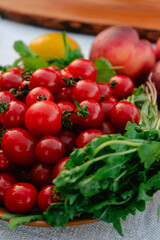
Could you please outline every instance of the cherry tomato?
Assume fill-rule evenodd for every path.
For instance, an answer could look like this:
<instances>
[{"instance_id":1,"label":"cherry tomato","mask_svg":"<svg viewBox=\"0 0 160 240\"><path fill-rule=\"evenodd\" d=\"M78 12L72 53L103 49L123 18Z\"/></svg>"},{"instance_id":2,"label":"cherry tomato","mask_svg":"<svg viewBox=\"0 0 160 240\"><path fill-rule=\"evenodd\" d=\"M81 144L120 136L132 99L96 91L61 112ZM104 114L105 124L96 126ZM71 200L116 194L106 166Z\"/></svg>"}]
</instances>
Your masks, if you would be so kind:
<instances>
[{"instance_id":1,"label":"cherry tomato","mask_svg":"<svg viewBox=\"0 0 160 240\"><path fill-rule=\"evenodd\" d=\"M137 124L139 124L140 118L140 113L138 108L132 103L125 101L120 101L122 102L118 102L112 109L110 113L110 117L111 123L113 126L115 128L119 130L125 130L126 125L128 121L134 122L133 121Z\"/></svg>"},{"instance_id":2,"label":"cherry tomato","mask_svg":"<svg viewBox=\"0 0 160 240\"><path fill-rule=\"evenodd\" d=\"M33 88L28 94L26 98L26 102L27 106L30 106L35 103L42 100L46 100L53 101L54 99L53 100L53 95L49 89L42 87L35 87L37 88Z\"/></svg>"},{"instance_id":3,"label":"cherry tomato","mask_svg":"<svg viewBox=\"0 0 160 240\"><path fill-rule=\"evenodd\" d=\"M75 146L76 140L76 136L72 131L68 130L63 130L63 129L58 133L57 137L62 140L63 144L64 142L65 149L65 153L66 155L70 154L73 149Z\"/></svg>"},{"instance_id":4,"label":"cherry tomato","mask_svg":"<svg viewBox=\"0 0 160 240\"><path fill-rule=\"evenodd\" d=\"M86 59L80 58L78 59L76 59L69 64L67 68L70 73L72 74L74 78L82 77L82 79L89 79L93 81L96 81L97 73L97 71L95 65L90 61Z\"/></svg>"},{"instance_id":5,"label":"cherry tomato","mask_svg":"<svg viewBox=\"0 0 160 240\"><path fill-rule=\"evenodd\" d=\"M11 186L17 182L16 178L11 174L9 173L0 173L0 203L2 203L4 199L4 195L7 189L11 187Z\"/></svg>"},{"instance_id":6,"label":"cherry tomato","mask_svg":"<svg viewBox=\"0 0 160 240\"><path fill-rule=\"evenodd\" d=\"M13 88L16 88L14 89L18 90L19 86L23 81L23 79L19 74L12 72L7 72L3 74L2 73L0 80L0 86L2 91L7 91Z\"/></svg>"},{"instance_id":7,"label":"cherry tomato","mask_svg":"<svg viewBox=\"0 0 160 240\"><path fill-rule=\"evenodd\" d=\"M46 136L39 141L36 146L36 154L39 160L43 162L53 164L55 163L63 157L65 153L65 148L64 144L61 139L57 138L59 137L51 136Z\"/></svg>"},{"instance_id":8,"label":"cherry tomato","mask_svg":"<svg viewBox=\"0 0 160 240\"><path fill-rule=\"evenodd\" d=\"M57 177L62 170L63 169L65 169L65 167L64 167L66 163L70 158L68 157L64 157L66 158L63 158L57 162L53 169L53 179Z\"/></svg>"},{"instance_id":9,"label":"cherry tomato","mask_svg":"<svg viewBox=\"0 0 160 240\"><path fill-rule=\"evenodd\" d=\"M102 108L103 112L103 120L106 121L110 121L110 112L113 107L117 102L117 99L116 102L112 102L112 101L106 99L106 100L101 101L100 104Z\"/></svg>"},{"instance_id":10,"label":"cherry tomato","mask_svg":"<svg viewBox=\"0 0 160 240\"><path fill-rule=\"evenodd\" d=\"M60 88L59 91L57 91L54 95L54 100L55 102L68 101L72 101L71 92L72 94L72 87L62 87L64 88Z\"/></svg>"},{"instance_id":11,"label":"cherry tomato","mask_svg":"<svg viewBox=\"0 0 160 240\"><path fill-rule=\"evenodd\" d=\"M5 132L5 133L3 136L1 145L2 149L6 155L8 159L20 165L25 166L30 165L34 163L36 159L35 151L36 145L37 140L26 130L21 128L13 128L9 130Z\"/></svg>"},{"instance_id":12,"label":"cherry tomato","mask_svg":"<svg viewBox=\"0 0 160 240\"><path fill-rule=\"evenodd\" d=\"M99 87L101 92L101 97L102 95L104 100L105 99L111 96L111 90L109 86L105 83L101 82L99 82L97 83Z\"/></svg>"},{"instance_id":13,"label":"cherry tomato","mask_svg":"<svg viewBox=\"0 0 160 240\"><path fill-rule=\"evenodd\" d=\"M108 100L108 101L117 103L118 102L116 98L114 96L110 95L111 96L105 97L107 98L103 100Z\"/></svg>"},{"instance_id":14,"label":"cherry tomato","mask_svg":"<svg viewBox=\"0 0 160 240\"><path fill-rule=\"evenodd\" d=\"M64 78L68 78L66 79L73 78L73 75L69 72L67 68L65 68L61 70L60 70L59 74L60 72L60 77L62 85L65 86L66 86L66 82L62 79Z\"/></svg>"},{"instance_id":15,"label":"cherry tomato","mask_svg":"<svg viewBox=\"0 0 160 240\"><path fill-rule=\"evenodd\" d=\"M15 168L15 164L6 157L6 155L5 155L3 150L1 148L0 151L0 172L7 172L11 171Z\"/></svg>"},{"instance_id":16,"label":"cherry tomato","mask_svg":"<svg viewBox=\"0 0 160 240\"><path fill-rule=\"evenodd\" d=\"M135 87L133 82L129 77L122 75L115 75L117 76L113 76L109 81L109 85L113 96L114 96L119 100L126 98L131 95Z\"/></svg>"},{"instance_id":17,"label":"cherry tomato","mask_svg":"<svg viewBox=\"0 0 160 240\"><path fill-rule=\"evenodd\" d=\"M62 126L61 117L62 114L60 109L56 103L46 100L47 101L42 101L35 103L29 107L26 113L25 118L25 123L28 130L35 136L39 137L55 135L59 132Z\"/></svg>"},{"instance_id":18,"label":"cherry tomato","mask_svg":"<svg viewBox=\"0 0 160 240\"><path fill-rule=\"evenodd\" d=\"M7 108L9 108L5 111L4 112L1 117L1 123L4 127L9 128L17 128L15 127L21 128L25 127L25 122L24 120L27 109L27 105L20 101L14 101L14 100L10 102L9 103Z\"/></svg>"},{"instance_id":19,"label":"cherry tomato","mask_svg":"<svg viewBox=\"0 0 160 240\"><path fill-rule=\"evenodd\" d=\"M0 91L0 102L9 102L13 100L16 100L15 94L14 96L11 92L7 91Z\"/></svg>"},{"instance_id":20,"label":"cherry tomato","mask_svg":"<svg viewBox=\"0 0 160 240\"><path fill-rule=\"evenodd\" d=\"M115 134L116 132L116 131L113 127L110 122L104 121L103 121L100 126L100 129L106 134Z\"/></svg>"},{"instance_id":21,"label":"cherry tomato","mask_svg":"<svg viewBox=\"0 0 160 240\"><path fill-rule=\"evenodd\" d=\"M24 80L19 86L18 90L19 94L17 97L17 99L23 102L25 102L26 96L28 93L30 89L30 81Z\"/></svg>"},{"instance_id":22,"label":"cherry tomato","mask_svg":"<svg viewBox=\"0 0 160 240\"><path fill-rule=\"evenodd\" d=\"M53 195L55 191L54 189L55 185L48 185L44 187L44 189L43 187L39 193L37 202L38 204L39 209L42 211L42 212L47 210L47 208L52 204L50 203L54 203L58 202L58 198L57 198L55 193L54 198Z\"/></svg>"},{"instance_id":23,"label":"cherry tomato","mask_svg":"<svg viewBox=\"0 0 160 240\"><path fill-rule=\"evenodd\" d=\"M57 102L57 104L61 110L61 112L68 111L74 111L76 107L75 106L74 104L68 101L60 101L62 102Z\"/></svg>"},{"instance_id":24,"label":"cherry tomato","mask_svg":"<svg viewBox=\"0 0 160 240\"><path fill-rule=\"evenodd\" d=\"M78 148L82 148L87 144L92 141L92 139L98 136L104 135L104 132L100 131L102 130L96 129L88 129L84 131L80 133L81 134L77 137L76 142L77 149Z\"/></svg>"},{"instance_id":25,"label":"cherry tomato","mask_svg":"<svg viewBox=\"0 0 160 240\"><path fill-rule=\"evenodd\" d=\"M5 192L4 201L6 208L12 212L17 213L25 213L31 210L35 207L37 201L38 193L37 189L31 184L29 183L21 182L13 185Z\"/></svg>"},{"instance_id":26,"label":"cherry tomato","mask_svg":"<svg viewBox=\"0 0 160 240\"><path fill-rule=\"evenodd\" d=\"M75 101L82 102L84 100L92 99L98 102L101 98L101 93L100 89L98 85L95 81L89 80L83 79L85 80L81 80L76 83L72 90L72 96L73 102L75 98L77 100Z\"/></svg>"},{"instance_id":27,"label":"cherry tomato","mask_svg":"<svg viewBox=\"0 0 160 240\"><path fill-rule=\"evenodd\" d=\"M103 119L103 112L102 108L100 104L94 100L85 100L80 103L80 104L83 108L86 104L88 107L87 111L90 112L88 113L90 114L85 117L74 115L74 121L75 125L79 127L84 129L93 128L98 128L100 125ZM78 110L78 109L79 108L75 109Z\"/></svg>"},{"instance_id":28,"label":"cherry tomato","mask_svg":"<svg viewBox=\"0 0 160 240\"><path fill-rule=\"evenodd\" d=\"M60 79L58 74L57 71L52 70L47 68L39 68L41 69L37 69L32 75L30 79L30 85L31 89L35 88L36 87L44 87L49 89L52 93L56 93L61 86Z\"/></svg>"},{"instance_id":29,"label":"cherry tomato","mask_svg":"<svg viewBox=\"0 0 160 240\"><path fill-rule=\"evenodd\" d=\"M37 162L32 166L31 171L31 175L32 181L37 187L41 188L47 185L52 184L52 174L53 168L51 164L44 163L40 162Z\"/></svg>"}]
</instances>

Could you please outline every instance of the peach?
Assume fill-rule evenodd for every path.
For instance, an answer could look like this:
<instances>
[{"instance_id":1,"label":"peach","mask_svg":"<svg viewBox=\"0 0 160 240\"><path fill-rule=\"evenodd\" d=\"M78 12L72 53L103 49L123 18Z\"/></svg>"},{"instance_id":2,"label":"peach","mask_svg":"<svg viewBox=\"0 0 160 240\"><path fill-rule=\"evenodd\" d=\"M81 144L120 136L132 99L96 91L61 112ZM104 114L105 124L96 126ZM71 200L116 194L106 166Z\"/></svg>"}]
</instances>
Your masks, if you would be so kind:
<instances>
[{"instance_id":1,"label":"peach","mask_svg":"<svg viewBox=\"0 0 160 240\"><path fill-rule=\"evenodd\" d=\"M104 30L97 35L95 39L91 48L90 55L90 60L94 61L100 57L104 57L108 59L113 66L123 66L123 69L117 71L118 74L123 74L129 76L136 84L140 84L142 79L144 80L152 68L156 61L156 55L151 43L147 40L140 40L138 34L136 30L128 26L114 26Z\"/></svg>"}]
</instances>

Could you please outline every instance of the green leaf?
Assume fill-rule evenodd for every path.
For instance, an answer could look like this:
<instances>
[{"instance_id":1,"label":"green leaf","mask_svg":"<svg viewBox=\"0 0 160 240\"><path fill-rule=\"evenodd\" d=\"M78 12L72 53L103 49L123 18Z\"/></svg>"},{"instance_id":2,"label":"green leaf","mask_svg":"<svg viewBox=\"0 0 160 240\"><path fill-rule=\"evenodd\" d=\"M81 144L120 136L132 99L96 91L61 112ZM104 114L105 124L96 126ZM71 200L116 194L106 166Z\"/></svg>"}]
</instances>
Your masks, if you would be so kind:
<instances>
[{"instance_id":1,"label":"green leaf","mask_svg":"<svg viewBox=\"0 0 160 240\"><path fill-rule=\"evenodd\" d=\"M31 49L29 49L27 45L21 41L16 41L14 44L14 49L17 50L15 51L19 53L21 57L25 58L26 57L36 57L36 54L34 52L33 53Z\"/></svg>"},{"instance_id":2,"label":"green leaf","mask_svg":"<svg viewBox=\"0 0 160 240\"><path fill-rule=\"evenodd\" d=\"M27 216L15 217L11 218L9 222L9 228L12 230L24 223L27 223L33 220L39 220L44 218L43 215L29 215L31 216Z\"/></svg>"},{"instance_id":3,"label":"green leaf","mask_svg":"<svg viewBox=\"0 0 160 240\"><path fill-rule=\"evenodd\" d=\"M147 144L147 143L140 146L139 145L138 152L138 153L142 163L144 163L144 167L147 169L149 169L152 164L156 161L159 160L160 156L160 143L158 142L152 142Z\"/></svg>"},{"instance_id":4,"label":"green leaf","mask_svg":"<svg viewBox=\"0 0 160 240\"><path fill-rule=\"evenodd\" d=\"M160 170L159 172L151 177L145 184L145 186L147 190L151 190L153 187L155 190L159 190L160 188Z\"/></svg>"},{"instance_id":5,"label":"green leaf","mask_svg":"<svg viewBox=\"0 0 160 240\"><path fill-rule=\"evenodd\" d=\"M138 201L144 200L145 201L151 201L154 199L148 195L147 195L146 191L146 187L145 183L141 183L139 187L139 191L137 199L138 199Z\"/></svg>"},{"instance_id":6,"label":"green leaf","mask_svg":"<svg viewBox=\"0 0 160 240\"><path fill-rule=\"evenodd\" d=\"M113 225L114 227L121 236L124 236L122 231L122 227L120 221L121 220L118 220L114 222L113 221Z\"/></svg>"},{"instance_id":7,"label":"green leaf","mask_svg":"<svg viewBox=\"0 0 160 240\"><path fill-rule=\"evenodd\" d=\"M97 70L97 80L95 81L100 82L102 82L107 83L110 78L116 75L116 72L113 70L116 68L112 67L112 66L109 62L108 60L103 57L101 57L95 61L95 65Z\"/></svg>"},{"instance_id":8,"label":"green leaf","mask_svg":"<svg viewBox=\"0 0 160 240\"><path fill-rule=\"evenodd\" d=\"M19 217L24 215L20 214L6 213L8 214L4 214L2 217L3 220L5 220L15 217Z\"/></svg>"},{"instance_id":9,"label":"green leaf","mask_svg":"<svg viewBox=\"0 0 160 240\"><path fill-rule=\"evenodd\" d=\"M24 65L25 69L35 69L35 70L40 68L44 68L48 67L48 63L42 59L38 57L27 57L26 59L25 57Z\"/></svg>"}]
</instances>

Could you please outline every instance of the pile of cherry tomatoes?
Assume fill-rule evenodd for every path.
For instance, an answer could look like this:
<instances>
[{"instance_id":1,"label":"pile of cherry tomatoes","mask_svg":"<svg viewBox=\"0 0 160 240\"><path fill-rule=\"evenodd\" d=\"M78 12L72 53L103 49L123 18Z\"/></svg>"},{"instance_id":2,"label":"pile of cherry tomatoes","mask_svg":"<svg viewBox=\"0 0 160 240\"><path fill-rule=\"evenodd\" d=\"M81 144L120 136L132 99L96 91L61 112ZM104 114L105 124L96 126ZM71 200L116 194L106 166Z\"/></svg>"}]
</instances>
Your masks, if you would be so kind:
<instances>
[{"instance_id":1,"label":"pile of cherry tomatoes","mask_svg":"<svg viewBox=\"0 0 160 240\"><path fill-rule=\"evenodd\" d=\"M65 164L74 148L82 148L95 137L105 134L113 134L119 131L124 131L127 121L133 121L138 124L140 120L140 112L134 104L123 100L133 93L134 88L134 84L131 79L126 76L117 75L111 78L107 84L102 82L96 82L97 72L95 65L91 61L84 59L76 59L65 68L60 70L54 66L38 69L32 72L16 67L8 69L0 73L0 116L1 138L0 161L0 201L10 211L16 213L25 213L37 206L41 211L45 211L52 202L58 202L58 196L51 197L54 191L54 186L51 181L58 176L59 172L63 169Z\"/></svg>"}]
</instances>

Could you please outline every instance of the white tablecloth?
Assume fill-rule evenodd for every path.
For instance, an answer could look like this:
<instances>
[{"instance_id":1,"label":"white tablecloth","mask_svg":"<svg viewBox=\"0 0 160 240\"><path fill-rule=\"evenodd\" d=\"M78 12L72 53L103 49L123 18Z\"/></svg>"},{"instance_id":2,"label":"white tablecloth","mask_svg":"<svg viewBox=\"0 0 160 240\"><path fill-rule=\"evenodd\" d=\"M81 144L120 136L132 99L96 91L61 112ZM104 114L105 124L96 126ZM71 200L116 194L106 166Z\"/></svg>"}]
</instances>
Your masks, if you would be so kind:
<instances>
[{"instance_id":1,"label":"white tablecloth","mask_svg":"<svg viewBox=\"0 0 160 240\"><path fill-rule=\"evenodd\" d=\"M160 192L154 196L154 202L148 202L147 205L146 211L142 213L138 212L135 216L129 216L126 222L122 222L123 227L124 237L120 237L117 232L113 229L112 225L102 222L98 222L90 224L79 226L67 227L66 229L56 228L44 228L25 226L21 226L14 230L9 230L7 222L0 221L0 240L122 240L160 240L160 223L157 223L157 209L160 203ZM55 30L41 28L17 23L6 20L0 18L0 65L5 65L12 64L13 62L18 56L13 49L13 45L14 41L18 40L22 40L27 44L31 41L36 37L40 35ZM89 51L92 43L95 36L90 36L82 34L78 34L68 33L68 35L75 39L79 44L86 59L89 55Z\"/></svg>"}]
</instances>

